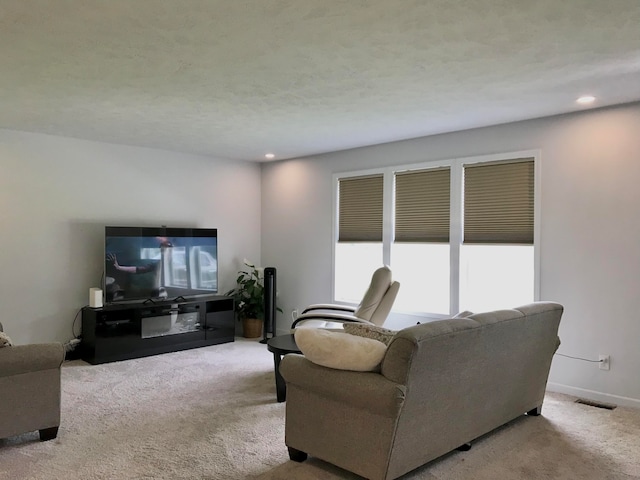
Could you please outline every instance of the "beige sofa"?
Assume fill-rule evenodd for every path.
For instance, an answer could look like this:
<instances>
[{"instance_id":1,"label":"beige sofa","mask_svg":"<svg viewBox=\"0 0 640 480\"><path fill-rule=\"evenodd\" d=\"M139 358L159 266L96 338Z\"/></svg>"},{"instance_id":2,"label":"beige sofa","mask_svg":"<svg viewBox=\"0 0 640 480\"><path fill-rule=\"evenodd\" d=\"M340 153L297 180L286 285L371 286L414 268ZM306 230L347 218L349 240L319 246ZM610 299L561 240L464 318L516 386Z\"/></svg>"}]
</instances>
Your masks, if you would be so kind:
<instances>
[{"instance_id":1,"label":"beige sofa","mask_svg":"<svg viewBox=\"0 0 640 480\"><path fill-rule=\"evenodd\" d=\"M563 306L550 302L537 302L516 309L495 311L412 326L397 333L389 345L378 372L357 372L333 369L314 364L301 355L286 355L281 362L280 371L287 385L285 442L292 460L303 461L309 454L372 480L396 478L457 448L466 446L475 439L524 414L540 415L552 357L560 343L557 334Z\"/></svg>"},{"instance_id":2,"label":"beige sofa","mask_svg":"<svg viewBox=\"0 0 640 480\"><path fill-rule=\"evenodd\" d=\"M61 391L61 366L64 360L64 348L60 343L21 345L0 348L0 439L28 432L39 430L40 439L44 441L56 438L60 423Z\"/></svg>"}]
</instances>

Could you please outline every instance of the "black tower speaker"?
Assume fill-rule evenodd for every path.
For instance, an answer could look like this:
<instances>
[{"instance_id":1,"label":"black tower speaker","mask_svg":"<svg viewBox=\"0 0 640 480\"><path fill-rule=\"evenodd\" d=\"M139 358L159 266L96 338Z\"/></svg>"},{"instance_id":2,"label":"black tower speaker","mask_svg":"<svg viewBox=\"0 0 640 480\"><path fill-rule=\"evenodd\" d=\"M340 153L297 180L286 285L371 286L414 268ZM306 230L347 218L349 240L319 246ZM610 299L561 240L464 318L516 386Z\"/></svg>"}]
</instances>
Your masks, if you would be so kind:
<instances>
[{"instance_id":1,"label":"black tower speaker","mask_svg":"<svg viewBox=\"0 0 640 480\"><path fill-rule=\"evenodd\" d=\"M275 336L276 328L276 268L272 267L265 267L264 272L264 320L263 324L264 336L260 343L266 343L268 339L268 334L270 333L272 337Z\"/></svg>"}]
</instances>

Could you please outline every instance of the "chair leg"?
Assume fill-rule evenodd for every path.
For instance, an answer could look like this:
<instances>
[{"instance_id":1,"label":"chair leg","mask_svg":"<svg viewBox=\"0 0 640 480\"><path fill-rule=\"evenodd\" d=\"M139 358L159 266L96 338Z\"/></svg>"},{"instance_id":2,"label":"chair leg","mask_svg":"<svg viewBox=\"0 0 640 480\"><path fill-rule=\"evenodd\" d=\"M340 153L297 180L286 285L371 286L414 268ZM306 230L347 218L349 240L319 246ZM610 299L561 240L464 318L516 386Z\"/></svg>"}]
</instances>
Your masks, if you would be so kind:
<instances>
[{"instance_id":1,"label":"chair leg","mask_svg":"<svg viewBox=\"0 0 640 480\"><path fill-rule=\"evenodd\" d=\"M44 442L44 441L48 441L56 438L57 436L58 431L59 427L55 426L57 427L53 427L42 429L40 429L39 432L40 440Z\"/></svg>"},{"instance_id":2,"label":"chair leg","mask_svg":"<svg viewBox=\"0 0 640 480\"><path fill-rule=\"evenodd\" d=\"M304 462L307 458L307 453L301 451L291 447L288 447L289 457L292 461L299 462Z\"/></svg>"},{"instance_id":3,"label":"chair leg","mask_svg":"<svg viewBox=\"0 0 640 480\"><path fill-rule=\"evenodd\" d=\"M538 416L541 414L541 410L542 406L541 405L527 412L527 415L532 416Z\"/></svg>"}]
</instances>

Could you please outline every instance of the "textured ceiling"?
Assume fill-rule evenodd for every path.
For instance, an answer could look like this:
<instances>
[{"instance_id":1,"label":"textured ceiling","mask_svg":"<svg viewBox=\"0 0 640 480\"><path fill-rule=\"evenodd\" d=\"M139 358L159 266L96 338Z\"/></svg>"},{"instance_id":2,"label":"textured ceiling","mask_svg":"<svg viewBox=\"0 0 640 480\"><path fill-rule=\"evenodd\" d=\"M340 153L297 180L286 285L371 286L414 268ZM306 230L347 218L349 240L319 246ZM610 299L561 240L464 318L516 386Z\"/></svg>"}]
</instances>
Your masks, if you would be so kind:
<instances>
[{"instance_id":1,"label":"textured ceiling","mask_svg":"<svg viewBox=\"0 0 640 480\"><path fill-rule=\"evenodd\" d=\"M266 152L276 153L276 160L580 110L574 99L583 93L597 96L597 107L640 100L640 0L204 0L0 0L0 127L244 160L262 161Z\"/></svg>"}]
</instances>

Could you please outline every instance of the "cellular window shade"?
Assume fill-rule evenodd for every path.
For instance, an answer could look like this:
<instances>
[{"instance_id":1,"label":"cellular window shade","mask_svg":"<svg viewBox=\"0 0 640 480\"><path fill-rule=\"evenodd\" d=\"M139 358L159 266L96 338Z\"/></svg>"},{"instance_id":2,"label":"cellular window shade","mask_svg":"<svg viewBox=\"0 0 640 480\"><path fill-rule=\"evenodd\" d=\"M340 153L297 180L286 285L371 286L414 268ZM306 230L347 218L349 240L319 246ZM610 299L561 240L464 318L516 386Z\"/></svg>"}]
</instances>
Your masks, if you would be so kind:
<instances>
[{"instance_id":1,"label":"cellular window shade","mask_svg":"<svg viewBox=\"0 0 640 480\"><path fill-rule=\"evenodd\" d=\"M395 208L395 242L411 242L430 243L449 242L450 218L450 168L445 168L397 173L395 179L395 192L396 197Z\"/></svg>"},{"instance_id":2,"label":"cellular window shade","mask_svg":"<svg viewBox=\"0 0 640 480\"><path fill-rule=\"evenodd\" d=\"M464 243L487 244L533 244L534 228L534 159L519 159L503 163L468 165L464 167Z\"/></svg>"},{"instance_id":3,"label":"cellular window shade","mask_svg":"<svg viewBox=\"0 0 640 480\"><path fill-rule=\"evenodd\" d=\"M339 222L338 242L381 242L383 231L383 175L374 175L370 176L339 179Z\"/></svg>"}]
</instances>

